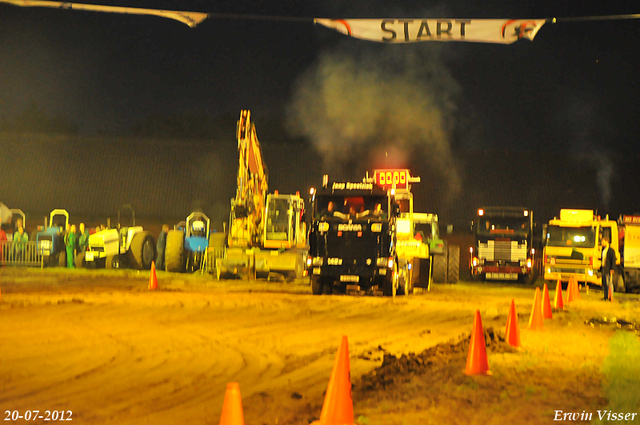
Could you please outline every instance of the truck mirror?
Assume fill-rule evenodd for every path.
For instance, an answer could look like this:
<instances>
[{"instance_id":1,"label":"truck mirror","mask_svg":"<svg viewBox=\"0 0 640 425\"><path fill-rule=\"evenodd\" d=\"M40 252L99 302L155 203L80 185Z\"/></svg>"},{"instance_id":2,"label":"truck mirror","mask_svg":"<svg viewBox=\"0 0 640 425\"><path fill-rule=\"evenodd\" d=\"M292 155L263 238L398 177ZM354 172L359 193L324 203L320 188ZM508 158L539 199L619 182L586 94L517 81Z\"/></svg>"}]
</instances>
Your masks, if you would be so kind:
<instances>
[{"instance_id":1,"label":"truck mirror","mask_svg":"<svg viewBox=\"0 0 640 425\"><path fill-rule=\"evenodd\" d=\"M455 227L451 224L447 225L447 234L450 235L453 233L453 227Z\"/></svg>"},{"instance_id":2,"label":"truck mirror","mask_svg":"<svg viewBox=\"0 0 640 425\"><path fill-rule=\"evenodd\" d=\"M548 226L547 224L543 224L542 229L542 241L543 245L545 245L547 240L547 230Z\"/></svg>"}]
</instances>

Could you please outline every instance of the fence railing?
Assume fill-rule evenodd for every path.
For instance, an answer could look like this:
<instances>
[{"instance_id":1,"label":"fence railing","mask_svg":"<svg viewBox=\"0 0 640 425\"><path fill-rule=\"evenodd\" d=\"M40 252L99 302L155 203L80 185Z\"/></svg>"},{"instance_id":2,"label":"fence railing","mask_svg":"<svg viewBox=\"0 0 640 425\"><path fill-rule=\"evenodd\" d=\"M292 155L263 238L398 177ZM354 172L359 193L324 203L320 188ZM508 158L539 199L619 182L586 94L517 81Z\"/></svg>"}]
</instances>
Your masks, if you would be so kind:
<instances>
[{"instance_id":1,"label":"fence railing","mask_svg":"<svg viewBox=\"0 0 640 425\"><path fill-rule=\"evenodd\" d=\"M206 263L204 268L202 269L208 271L206 272L216 275L216 258L226 258L226 248L222 247L217 247L215 248L211 247L207 249Z\"/></svg>"},{"instance_id":2,"label":"fence railing","mask_svg":"<svg viewBox=\"0 0 640 425\"><path fill-rule=\"evenodd\" d=\"M18 266L43 267L43 263L44 257L41 250L38 249L38 245L36 241L22 242L0 241L0 266Z\"/></svg>"}]
</instances>

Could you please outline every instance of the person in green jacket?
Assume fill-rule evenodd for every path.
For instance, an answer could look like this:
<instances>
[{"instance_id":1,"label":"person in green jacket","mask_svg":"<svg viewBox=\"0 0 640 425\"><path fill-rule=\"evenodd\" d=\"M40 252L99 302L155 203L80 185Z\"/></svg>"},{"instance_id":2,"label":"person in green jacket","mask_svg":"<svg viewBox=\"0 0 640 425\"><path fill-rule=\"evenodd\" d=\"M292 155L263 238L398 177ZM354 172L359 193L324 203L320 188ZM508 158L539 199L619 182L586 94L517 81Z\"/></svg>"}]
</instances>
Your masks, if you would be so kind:
<instances>
[{"instance_id":1,"label":"person in green jacket","mask_svg":"<svg viewBox=\"0 0 640 425\"><path fill-rule=\"evenodd\" d=\"M83 253L88 250L87 249L89 244L89 231L85 229L85 224L80 222L79 227L79 234L77 235L79 252Z\"/></svg>"},{"instance_id":2,"label":"person in green jacket","mask_svg":"<svg viewBox=\"0 0 640 425\"><path fill-rule=\"evenodd\" d=\"M76 230L76 226L72 225L67 233L64 238L66 247L67 259L67 268L75 268L75 256L76 236L75 234Z\"/></svg>"},{"instance_id":3,"label":"person in green jacket","mask_svg":"<svg viewBox=\"0 0 640 425\"><path fill-rule=\"evenodd\" d=\"M28 241L28 235L22 226L22 220L19 221L18 230L14 234L13 238L13 242L14 258L18 261L25 261L24 254L25 249Z\"/></svg>"}]
</instances>

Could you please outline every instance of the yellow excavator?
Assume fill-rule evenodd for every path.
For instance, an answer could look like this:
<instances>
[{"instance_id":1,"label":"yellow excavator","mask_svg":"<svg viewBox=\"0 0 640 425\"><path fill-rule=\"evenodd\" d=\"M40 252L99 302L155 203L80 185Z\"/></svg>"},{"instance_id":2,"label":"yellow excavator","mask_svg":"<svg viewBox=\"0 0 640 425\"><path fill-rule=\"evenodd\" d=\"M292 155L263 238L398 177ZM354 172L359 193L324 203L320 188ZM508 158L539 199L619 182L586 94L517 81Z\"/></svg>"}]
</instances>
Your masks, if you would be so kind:
<instances>
[{"instance_id":1,"label":"yellow excavator","mask_svg":"<svg viewBox=\"0 0 640 425\"><path fill-rule=\"evenodd\" d=\"M268 195L268 172L263 158L262 151L249 110L242 110L237 125L238 152L239 156L236 195L231 201L231 209L229 221L226 253L224 257L216 259L215 270L217 278L253 276L267 276L271 277L275 274L288 280L304 277L305 269L304 264L308 250L307 246L304 201L297 192L295 195L274 193Z\"/></svg>"}]
</instances>

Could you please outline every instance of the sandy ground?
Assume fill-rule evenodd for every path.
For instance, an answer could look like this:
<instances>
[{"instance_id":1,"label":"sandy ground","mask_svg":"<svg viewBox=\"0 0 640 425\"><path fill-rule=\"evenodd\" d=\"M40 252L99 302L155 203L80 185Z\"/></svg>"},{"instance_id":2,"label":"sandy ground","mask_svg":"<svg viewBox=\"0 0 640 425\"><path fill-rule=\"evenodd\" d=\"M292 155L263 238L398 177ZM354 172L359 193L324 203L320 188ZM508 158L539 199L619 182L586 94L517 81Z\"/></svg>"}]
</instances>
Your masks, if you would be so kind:
<instances>
[{"instance_id":1,"label":"sandy ground","mask_svg":"<svg viewBox=\"0 0 640 425\"><path fill-rule=\"evenodd\" d=\"M355 419L358 424L408 425L454 423L500 424L511 423L554 423L555 412L595 412L617 406L607 390L609 384L604 366L610 356L610 339L617 333L634 334L611 325L585 325L587 318L605 318L640 322L639 295L620 295L614 303L601 302L601 292L582 293L582 299L545 322L545 331L527 330L534 293L534 287L470 283L435 286L431 292L393 299L368 297L312 296L307 282L292 283L233 281L217 281L208 276L190 276L158 272L159 291L148 291L149 273L128 271L52 270L1 268L0 273L0 347L0 405L5 421L13 410L23 414L28 410L71 412L74 424L218 424L227 382L240 382L246 424L308 424L320 416L324 395L342 335L348 336ZM489 343L488 354L492 377L463 375L475 310L480 311L485 329L494 328L497 338ZM500 341L512 298L517 305L523 351L515 352ZM640 399L624 406L625 411L640 412Z\"/></svg>"}]
</instances>

